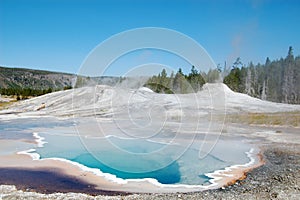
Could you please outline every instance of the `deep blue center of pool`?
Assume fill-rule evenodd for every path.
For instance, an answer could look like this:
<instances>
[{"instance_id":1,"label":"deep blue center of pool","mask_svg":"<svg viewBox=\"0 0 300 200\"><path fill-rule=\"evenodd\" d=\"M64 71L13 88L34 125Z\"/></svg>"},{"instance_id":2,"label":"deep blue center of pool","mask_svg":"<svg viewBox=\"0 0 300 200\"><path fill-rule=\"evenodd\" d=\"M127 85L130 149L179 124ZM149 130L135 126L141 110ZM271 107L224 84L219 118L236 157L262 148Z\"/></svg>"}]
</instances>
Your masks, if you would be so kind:
<instances>
[{"instance_id":1,"label":"deep blue center of pool","mask_svg":"<svg viewBox=\"0 0 300 200\"><path fill-rule=\"evenodd\" d=\"M144 173L130 173L117 170L110 167L102 163L98 160L88 153L75 157L77 158L75 158L71 160L80 163L84 163L85 166L92 168L97 168L101 170L102 172L107 173L113 174L120 178L127 179L136 179L149 178L153 178L157 180L159 182L163 184L174 184L180 182L180 178L181 176L178 163L175 161L169 165L164 168L155 171Z\"/></svg>"}]
</instances>

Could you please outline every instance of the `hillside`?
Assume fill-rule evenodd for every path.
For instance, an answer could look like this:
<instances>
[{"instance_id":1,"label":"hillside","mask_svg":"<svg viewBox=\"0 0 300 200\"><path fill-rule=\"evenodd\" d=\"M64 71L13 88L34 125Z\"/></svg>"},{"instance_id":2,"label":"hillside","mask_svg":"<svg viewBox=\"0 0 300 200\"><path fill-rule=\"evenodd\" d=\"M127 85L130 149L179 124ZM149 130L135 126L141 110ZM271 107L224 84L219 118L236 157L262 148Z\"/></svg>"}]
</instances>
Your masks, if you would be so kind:
<instances>
[{"instance_id":1,"label":"hillside","mask_svg":"<svg viewBox=\"0 0 300 200\"><path fill-rule=\"evenodd\" d=\"M123 87L132 88L137 88L144 84L148 79L149 77L122 77L107 76L91 77L65 73L39 70L28 69L20 68L14 68L0 67L0 88L26 89L30 88L32 90L46 90L51 89L51 91L61 90L66 87L79 87L101 85L105 85L112 86L119 85Z\"/></svg>"},{"instance_id":2,"label":"hillside","mask_svg":"<svg viewBox=\"0 0 300 200\"><path fill-rule=\"evenodd\" d=\"M38 70L18 68L14 68L0 67L0 88L19 88L44 89L61 89L68 86L72 86L72 82L75 76L72 74L63 73Z\"/></svg>"}]
</instances>

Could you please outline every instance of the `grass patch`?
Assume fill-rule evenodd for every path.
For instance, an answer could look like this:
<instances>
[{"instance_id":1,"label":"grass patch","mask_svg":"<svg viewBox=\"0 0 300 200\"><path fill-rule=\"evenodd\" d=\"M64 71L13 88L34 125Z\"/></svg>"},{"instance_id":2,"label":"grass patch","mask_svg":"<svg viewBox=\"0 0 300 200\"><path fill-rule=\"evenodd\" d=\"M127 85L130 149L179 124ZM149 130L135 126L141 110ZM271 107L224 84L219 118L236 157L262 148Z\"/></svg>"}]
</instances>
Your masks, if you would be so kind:
<instances>
[{"instance_id":1,"label":"grass patch","mask_svg":"<svg viewBox=\"0 0 300 200\"><path fill-rule=\"evenodd\" d=\"M15 102L17 101L11 101L9 102L0 102L0 110L6 109Z\"/></svg>"},{"instance_id":2,"label":"grass patch","mask_svg":"<svg viewBox=\"0 0 300 200\"><path fill-rule=\"evenodd\" d=\"M290 126L299 127L300 125L300 114L299 110L294 112L290 112L270 113L253 113L233 114L228 114L226 117L226 122L239 123L253 124L262 125L271 125L286 126Z\"/></svg>"}]
</instances>

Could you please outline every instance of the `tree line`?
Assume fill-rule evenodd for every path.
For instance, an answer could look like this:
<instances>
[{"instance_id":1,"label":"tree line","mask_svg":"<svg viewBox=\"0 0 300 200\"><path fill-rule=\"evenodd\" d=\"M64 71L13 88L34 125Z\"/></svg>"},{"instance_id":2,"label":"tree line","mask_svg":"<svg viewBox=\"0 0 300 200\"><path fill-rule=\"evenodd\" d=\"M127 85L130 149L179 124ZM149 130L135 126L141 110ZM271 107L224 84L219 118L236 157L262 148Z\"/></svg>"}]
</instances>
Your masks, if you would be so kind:
<instances>
[{"instance_id":1,"label":"tree line","mask_svg":"<svg viewBox=\"0 0 300 200\"><path fill-rule=\"evenodd\" d=\"M264 64L259 64L255 65L251 62L246 66L242 63L240 57L235 61L229 74L225 76L223 82L230 88L234 91L244 93L257 98L270 101L284 103L296 104L300 104L300 56L294 57L293 52L293 48L289 47L288 53L286 57L271 61L268 57Z\"/></svg>"},{"instance_id":2,"label":"tree line","mask_svg":"<svg viewBox=\"0 0 300 200\"><path fill-rule=\"evenodd\" d=\"M199 91L205 83L222 82L234 91L247 94L253 97L275 102L295 104L300 104L300 56L295 57L293 54L293 48L289 47L288 53L286 57L271 61L267 56L266 60L264 64L259 63L255 65L251 61L247 66L242 62L241 58L237 58L229 70L226 67L226 63L223 69L218 65L217 69L212 69L207 72L198 72L193 65L189 74L184 74L180 67L175 75L173 71L169 76L164 68L158 75L151 76L144 86L148 87L154 91L160 93L190 93Z\"/></svg>"},{"instance_id":3,"label":"tree line","mask_svg":"<svg viewBox=\"0 0 300 200\"><path fill-rule=\"evenodd\" d=\"M268 57L263 65L259 63L255 65L251 62L247 65L243 64L240 58L237 58L230 69L226 69L226 63L224 69L221 69L219 65L217 69L212 69L207 72L199 72L193 65L189 74L184 74L181 68L175 73L171 72L169 76L164 68L158 75L151 76L144 86L148 87L154 91L160 93L166 93L170 94L175 93L190 93L199 91L205 83L222 82L234 91L244 93L254 97L269 101L285 103L300 104L300 56L294 57L293 52L293 48L289 47L288 53L286 57L271 61ZM8 88L0 88L0 95L17 96L17 99L25 99L32 96L38 96L58 90L50 87L47 89L39 89L16 87L10 87ZM90 79L89 77L79 77L77 87ZM64 86L64 90L73 88L70 86ZM117 79L114 81L122 81L122 79Z\"/></svg>"},{"instance_id":4,"label":"tree line","mask_svg":"<svg viewBox=\"0 0 300 200\"><path fill-rule=\"evenodd\" d=\"M30 97L34 97L42 95L56 91L60 91L58 89L54 89L50 88L46 89L41 89L23 88L19 87L15 88L9 87L11 88L0 88L0 94L3 95L12 96L16 96L17 101L18 100L27 99ZM73 88L70 86L65 86L63 89L65 90Z\"/></svg>"},{"instance_id":5,"label":"tree line","mask_svg":"<svg viewBox=\"0 0 300 200\"><path fill-rule=\"evenodd\" d=\"M169 77L168 75L165 69L164 69L157 75L155 75L150 78L149 79L144 86L148 87L149 88L158 93L165 93L169 94L176 93L187 93L196 92L200 90L205 83L206 82L204 78L197 69L193 66L192 65L191 72L187 75L183 73L181 68L180 67L176 74L172 71Z\"/></svg>"}]
</instances>

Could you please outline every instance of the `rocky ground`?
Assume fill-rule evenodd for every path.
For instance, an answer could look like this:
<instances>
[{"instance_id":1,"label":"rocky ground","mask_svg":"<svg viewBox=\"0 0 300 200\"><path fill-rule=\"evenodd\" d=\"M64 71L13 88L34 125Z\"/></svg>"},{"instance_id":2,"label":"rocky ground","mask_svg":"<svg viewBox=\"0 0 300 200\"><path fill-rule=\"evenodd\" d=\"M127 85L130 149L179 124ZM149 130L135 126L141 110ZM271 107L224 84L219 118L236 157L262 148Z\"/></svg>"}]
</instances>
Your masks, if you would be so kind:
<instances>
[{"instance_id":1,"label":"rocky ground","mask_svg":"<svg viewBox=\"0 0 300 200\"><path fill-rule=\"evenodd\" d=\"M277 143L275 144L266 144L262 147L264 150L263 154L266 164L249 172L246 179L237 182L233 185L215 190L209 190L204 192L183 194L182 193L172 194L137 194L110 196L90 196L86 194L67 193L67 194L58 193L52 194L42 194L31 192L18 190L13 186L0 186L0 199L6 200L9 199L84 199L122 199L126 200L139 199L169 199L167 200L176 199L203 199L207 200L212 199L287 199L300 199L300 144L283 144Z\"/></svg>"}]
</instances>

